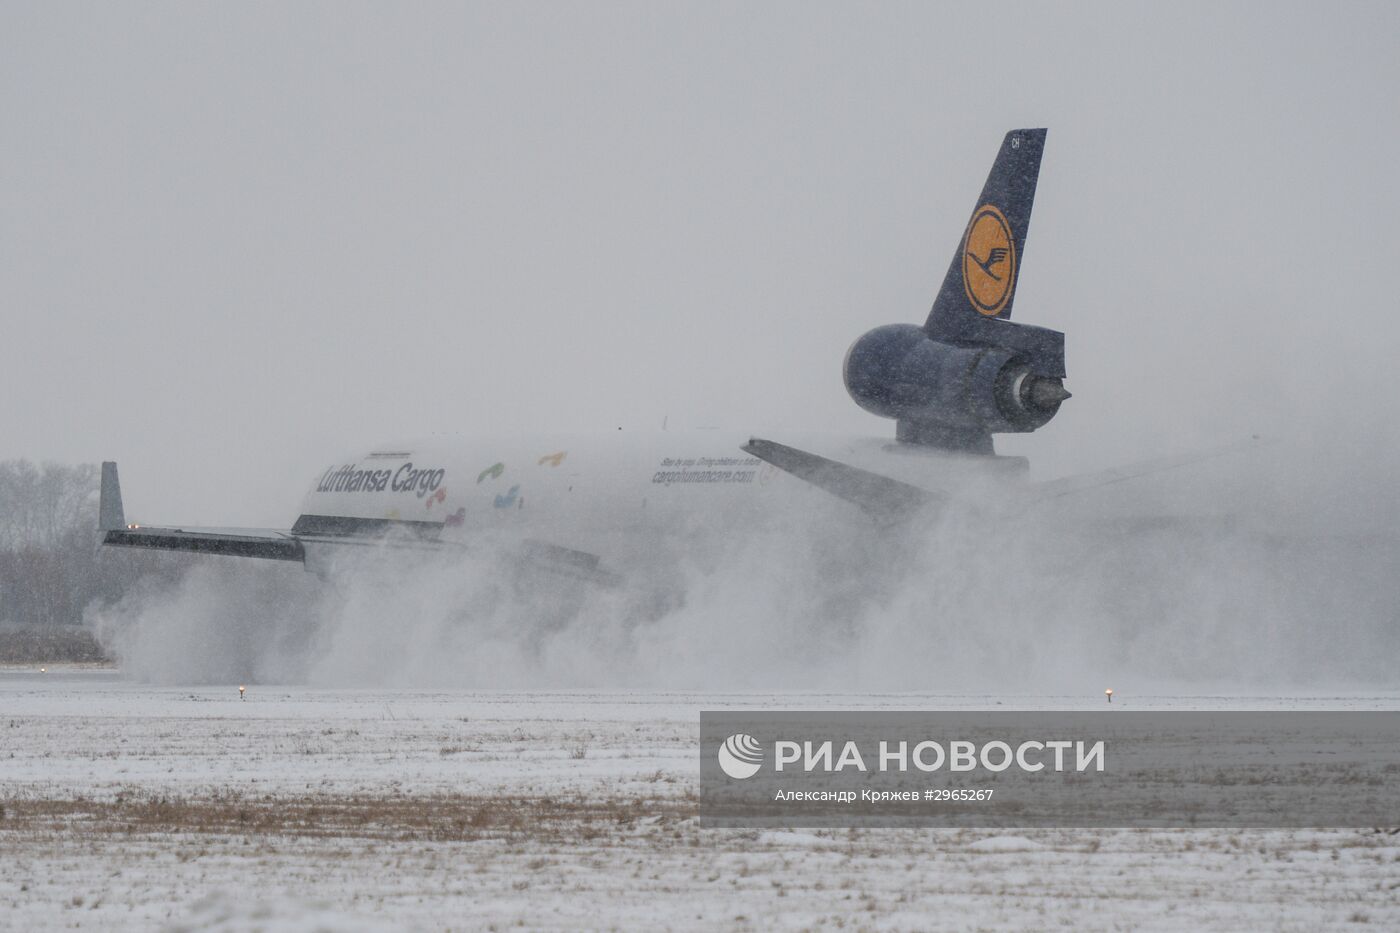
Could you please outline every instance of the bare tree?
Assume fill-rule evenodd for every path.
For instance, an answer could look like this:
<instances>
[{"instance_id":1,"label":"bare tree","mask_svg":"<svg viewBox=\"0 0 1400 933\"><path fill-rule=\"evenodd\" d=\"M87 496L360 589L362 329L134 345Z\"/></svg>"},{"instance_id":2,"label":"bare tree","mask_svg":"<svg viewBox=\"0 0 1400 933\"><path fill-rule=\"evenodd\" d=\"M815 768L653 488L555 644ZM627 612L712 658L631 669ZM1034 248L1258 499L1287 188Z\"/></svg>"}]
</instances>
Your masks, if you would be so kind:
<instances>
[{"instance_id":1,"label":"bare tree","mask_svg":"<svg viewBox=\"0 0 1400 933\"><path fill-rule=\"evenodd\" d=\"M32 626L76 625L81 622L83 611L92 601L115 600L139 578L148 574L178 575L186 565L186 561L157 561L144 554L99 554L97 525L99 470L92 464L72 466L50 463L37 466L26 460L0 462L0 624Z\"/></svg>"}]
</instances>

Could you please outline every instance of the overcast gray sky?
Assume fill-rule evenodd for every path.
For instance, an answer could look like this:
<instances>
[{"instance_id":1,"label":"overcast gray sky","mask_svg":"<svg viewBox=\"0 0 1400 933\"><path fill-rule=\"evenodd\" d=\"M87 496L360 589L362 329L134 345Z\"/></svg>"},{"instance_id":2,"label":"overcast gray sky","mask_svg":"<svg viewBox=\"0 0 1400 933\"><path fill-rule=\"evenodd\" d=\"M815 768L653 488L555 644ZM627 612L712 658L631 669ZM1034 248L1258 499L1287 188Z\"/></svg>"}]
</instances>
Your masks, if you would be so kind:
<instances>
[{"instance_id":1,"label":"overcast gray sky","mask_svg":"<svg viewBox=\"0 0 1400 933\"><path fill-rule=\"evenodd\" d=\"M719 425L781 437L784 430L893 434L847 399L839 377L843 351L856 336L879 323L922 322L1004 131L1025 125L1051 128L1016 304L1017 319L1066 330L1071 401L1044 431L1000 443L1052 476L1272 431L1312 432L1324 424L1395 433L1400 127L1400 14L1394 4L671 4L3 3L0 24L0 458L121 461L128 502L145 519L287 525L309 478L335 457L375 441L444 432L581 431Z\"/></svg>"}]
</instances>

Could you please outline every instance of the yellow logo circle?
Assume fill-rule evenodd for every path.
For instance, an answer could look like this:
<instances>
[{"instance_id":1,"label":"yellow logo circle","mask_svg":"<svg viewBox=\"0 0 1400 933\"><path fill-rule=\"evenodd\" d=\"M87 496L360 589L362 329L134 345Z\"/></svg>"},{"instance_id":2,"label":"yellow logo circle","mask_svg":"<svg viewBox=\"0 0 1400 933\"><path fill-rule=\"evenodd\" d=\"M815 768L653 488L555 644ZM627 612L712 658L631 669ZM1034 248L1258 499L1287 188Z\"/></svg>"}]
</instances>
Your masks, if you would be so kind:
<instances>
[{"instance_id":1,"label":"yellow logo circle","mask_svg":"<svg viewBox=\"0 0 1400 933\"><path fill-rule=\"evenodd\" d=\"M985 204L976 211L969 225L964 244L962 267L965 290L969 300L979 313L989 317L999 314L1010 300L1015 279L1017 258L1009 224L1002 212L991 204Z\"/></svg>"}]
</instances>

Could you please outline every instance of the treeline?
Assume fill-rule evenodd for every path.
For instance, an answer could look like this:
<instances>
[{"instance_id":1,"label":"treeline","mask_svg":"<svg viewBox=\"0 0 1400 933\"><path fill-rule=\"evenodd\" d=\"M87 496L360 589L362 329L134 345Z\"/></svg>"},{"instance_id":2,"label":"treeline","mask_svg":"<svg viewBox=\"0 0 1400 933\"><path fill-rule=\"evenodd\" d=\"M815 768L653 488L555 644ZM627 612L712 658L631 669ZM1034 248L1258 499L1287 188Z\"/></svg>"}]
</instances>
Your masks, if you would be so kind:
<instances>
[{"instance_id":1,"label":"treeline","mask_svg":"<svg viewBox=\"0 0 1400 933\"><path fill-rule=\"evenodd\" d=\"M186 561L156 559L177 556L118 552L100 548L97 527L100 473L95 465L34 464L26 460L0 462L0 626L67 626L81 624L85 608L95 602L116 600L138 579L151 573L174 577L183 571Z\"/></svg>"}]
</instances>

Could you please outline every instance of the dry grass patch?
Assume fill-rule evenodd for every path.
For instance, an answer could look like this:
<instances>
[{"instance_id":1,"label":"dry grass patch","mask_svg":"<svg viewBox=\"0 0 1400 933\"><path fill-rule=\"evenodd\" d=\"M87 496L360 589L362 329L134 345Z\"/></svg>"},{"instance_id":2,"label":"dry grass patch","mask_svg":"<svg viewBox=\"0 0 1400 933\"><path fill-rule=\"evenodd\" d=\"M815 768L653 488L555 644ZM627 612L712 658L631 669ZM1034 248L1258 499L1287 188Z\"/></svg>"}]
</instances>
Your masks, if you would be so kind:
<instances>
[{"instance_id":1,"label":"dry grass patch","mask_svg":"<svg viewBox=\"0 0 1400 933\"><path fill-rule=\"evenodd\" d=\"M88 833L117 834L190 833L292 837L348 837L398 841L469 841L496 839L559 843L600 842L641 831L655 834L696 817L697 801L691 796L601 798L492 795L369 796L351 795L252 796L220 794L192 797L158 795L121 796L114 800L13 798L4 800L0 830L7 833Z\"/></svg>"}]
</instances>

